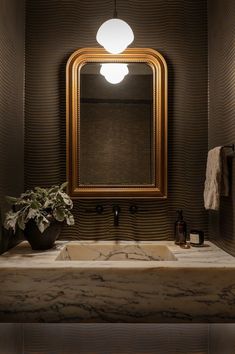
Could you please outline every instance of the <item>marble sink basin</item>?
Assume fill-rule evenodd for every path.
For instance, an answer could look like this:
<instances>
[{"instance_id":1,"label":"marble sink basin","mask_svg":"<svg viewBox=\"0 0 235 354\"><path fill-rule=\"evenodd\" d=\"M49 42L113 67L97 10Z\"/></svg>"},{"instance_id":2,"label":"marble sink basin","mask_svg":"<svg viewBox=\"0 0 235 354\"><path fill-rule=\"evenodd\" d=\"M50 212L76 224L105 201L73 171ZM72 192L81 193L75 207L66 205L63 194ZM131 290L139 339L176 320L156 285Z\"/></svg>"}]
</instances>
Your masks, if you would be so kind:
<instances>
[{"instance_id":1,"label":"marble sink basin","mask_svg":"<svg viewBox=\"0 0 235 354\"><path fill-rule=\"evenodd\" d=\"M177 261L177 259L167 246L168 245L158 245L139 243L133 243L129 244L122 242L117 243L111 242L105 241L107 242L91 242L93 243L85 242L80 243L78 242L73 242L66 244L57 257L56 260L65 261L131 261L129 262L138 261Z\"/></svg>"},{"instance_id":2,"label":"marble sink basin","mask_svg":"<svg viewBox=\"0 0 235 354\"><path fill-rule=\"evenodd\" d=\"M26 240L4 254L0 256L0 322L13 323L51 322L98 323L170 323L183 322L187 323L224 322L235 323L235 259L212 243L206 240L204 247L192 247L185 249L178 246L173 241L78 241L58 240L53 248L46 251L33 251Z\"/></svg>"}]
</instances>

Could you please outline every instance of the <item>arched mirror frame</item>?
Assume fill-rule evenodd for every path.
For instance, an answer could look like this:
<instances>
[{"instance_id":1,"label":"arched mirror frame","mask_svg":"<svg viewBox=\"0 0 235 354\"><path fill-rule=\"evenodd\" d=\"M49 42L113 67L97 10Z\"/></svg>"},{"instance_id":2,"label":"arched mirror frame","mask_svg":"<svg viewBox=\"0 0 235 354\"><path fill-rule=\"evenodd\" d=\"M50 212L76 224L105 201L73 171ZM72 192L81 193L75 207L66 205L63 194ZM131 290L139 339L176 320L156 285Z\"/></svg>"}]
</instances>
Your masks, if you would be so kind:
<instances>
[{"instance_id":1,"label":"arched mirror frame","mask_svg":"<svg viewBox=\"0 0 235 354\"><path fill-rule=\"evenodd\" d=\"M89 198L152 198L165 199L167 196L167 66L165 61L161 54L153 49L145 48L132 48L126 49L123 53L115 55L107 53L103 48L83 48L73 53L67 62L66 73L66 110L67 120L66 127L67 149L67 170L68 190L69 195L74 199ZM155 174L153 184L146 186L142 185L134 186L114 186L106 185L100 186L86 185L79 185L79 151L80 97L80 75L78 75L83 65L96 62L133 63L146 63L152 67L153 73L153 116L154 144L153 158Z\"/></svg>"}]
</instances>

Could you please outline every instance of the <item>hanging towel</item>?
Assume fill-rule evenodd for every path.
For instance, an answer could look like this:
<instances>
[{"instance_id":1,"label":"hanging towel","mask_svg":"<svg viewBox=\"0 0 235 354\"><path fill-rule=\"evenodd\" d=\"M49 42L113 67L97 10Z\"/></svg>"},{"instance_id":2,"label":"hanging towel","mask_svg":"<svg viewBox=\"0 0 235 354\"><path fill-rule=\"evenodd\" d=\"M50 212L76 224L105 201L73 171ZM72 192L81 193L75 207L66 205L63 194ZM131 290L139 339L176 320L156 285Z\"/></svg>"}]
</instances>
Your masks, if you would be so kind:
<instances>
[{"instance_id":1,"label":"hanging towel","mask_svg":"<svg viewBox=\"0 0 235 354\"><path fill-rule=\"evenodd\" d=\"M204 205L206 209L218 210L220 205L220 196L229 196L229 187L228 168L226 152L224 150L222 146L220 146L213 149L208 152L206 172L206 176L204 192Z\"/></svg>"}]
</instances>

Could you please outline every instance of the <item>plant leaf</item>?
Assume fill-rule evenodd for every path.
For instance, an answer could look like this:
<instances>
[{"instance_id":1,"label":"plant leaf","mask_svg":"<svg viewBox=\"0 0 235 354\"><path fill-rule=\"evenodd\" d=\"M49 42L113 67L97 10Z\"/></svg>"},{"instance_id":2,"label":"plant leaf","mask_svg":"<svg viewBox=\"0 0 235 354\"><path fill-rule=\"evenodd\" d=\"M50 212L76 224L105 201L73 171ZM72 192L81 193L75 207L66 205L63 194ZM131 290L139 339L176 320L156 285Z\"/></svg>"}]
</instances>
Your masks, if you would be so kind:
<instances>
[{"instance_id":1,"label":"plant leaf","mask_svg":"<svg viewBox=\"0 0 235 354\"><path fill-rule=\"evenodd\" d=\"M41 215L37 218L37 222L36 223L40 232L43 233L47 228L48 226L49 228L50 222L42 215Z\"/></svg>"},{"instance_id":2,"label":"plant leaf","mask_svg":"<svg viewBox=\"0 0 235 354\"><path fill-rule=\"evenodd\" d=\"M17 220L17 223L20 229L23 230L25 229L25 218L26 220L25 215L26 214L20 213Z\"/></svg>"},{"instance_id":3,"label":"plant leaf","mask_svg":"<svg viewBox=\"0 0 235 354\"><path fill-rule=\"evenodd\" d=\"M6 214L4 224L4 226L8 231L11 227L13 230L15 234L17 221L18 218L19 212L14 212L11 210L7 213Z\"/></svg>"},{"instance_id":4,"label":"plant leaf","mask_svg":"<svg viewBox=\"0 0 235 354\"><path fill-rule=\"evenodd\" d=\"M53 210L53 215L56 220L60 222L63 222L65 218L65 213L63 209L62 208L60 209L61 208L57 208Z\"/></svg>"},{"instance_id":5,"label":"plant leaf","mask_svg":"<svg viewBox=\"0 0 235 354\"><path fill-rule=\"evenodd\" d=\"M63 190L68 186L68 182L67 181L63 183L62 183L60 187L61 190Z\"/></svg>"},{"instance_id":6,"label":"plant leaf","mask_svg":"<svg viewBox=\"0 0 235 354\"><path fill-rule=\"evenodd\" d=\"M30 208L28 211L28 213L25 220L26 222L30 220L30 219L34 219L38 214L38 210L34 208Z\"/></svg>"},{"instance_id":7,"label":"plant leaf","mask_svg":"<svg viewBox=\"0 0 235 354\"><path fill-rule=\"evenodd\" d=\"M18 199L15 197L7 196L5 197L7 202L11 205L15 204L16 203Z\"/></svg>"},{"instance_id":8,"label":"plant leaf","mask_svg":"<svg viewBox=\"0 0 235 354\"><path fill-rule=\"evenodd\" d=\"M69 211L69 215L66 217L66 221L67 225L69 225L70 226L75 224L75 221L73 216Z\"/></svg>"},{"instance_id":9,"label":"plant leaf","mask_svg":"<svg viewBox=\"0 0 235 354\"><path fill-rule=\"evenodd\" d=\"M72 208L73 204L72 201L68 195L64 192L59 191L58 193L61 197L63 202L68 206Z\"/></svg>"}]
</instances>

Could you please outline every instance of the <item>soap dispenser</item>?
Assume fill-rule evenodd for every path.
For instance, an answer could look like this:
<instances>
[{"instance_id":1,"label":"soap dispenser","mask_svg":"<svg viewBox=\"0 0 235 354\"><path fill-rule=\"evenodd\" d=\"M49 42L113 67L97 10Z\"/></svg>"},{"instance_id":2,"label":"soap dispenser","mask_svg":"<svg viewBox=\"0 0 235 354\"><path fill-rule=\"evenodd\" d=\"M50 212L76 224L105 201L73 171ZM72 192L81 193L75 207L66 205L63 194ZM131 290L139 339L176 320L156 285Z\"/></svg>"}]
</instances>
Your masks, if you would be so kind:
<instances>
[{"instance_id":1,"label":"soap dispenser","mask_svg":"<svg viewBox=\"0 0 235 354\"><path fill-rule=\"evenodd\" d=\"M175 223L175 244L184 245L186 244L187 230L187 225L185 221L183 219L183 211L181 210L177 210L177 219Z\"/></svg>"}]
</instances>

